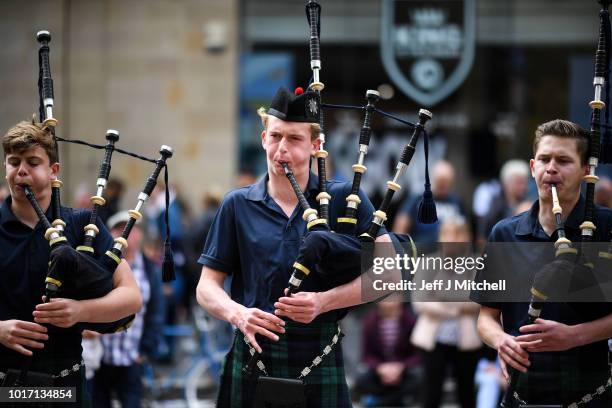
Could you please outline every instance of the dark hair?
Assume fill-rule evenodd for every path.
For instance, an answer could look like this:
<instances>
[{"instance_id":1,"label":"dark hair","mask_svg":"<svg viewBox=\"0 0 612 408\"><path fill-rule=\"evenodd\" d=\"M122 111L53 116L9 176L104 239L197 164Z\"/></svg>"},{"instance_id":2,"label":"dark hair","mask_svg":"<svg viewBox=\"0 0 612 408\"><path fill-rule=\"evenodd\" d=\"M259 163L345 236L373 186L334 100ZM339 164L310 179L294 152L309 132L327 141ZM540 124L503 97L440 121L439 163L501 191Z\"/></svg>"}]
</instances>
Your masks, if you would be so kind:
<instances>
[{"instance_id":1,"label":"dark hair","mask_svg":"<svg viewBox=\"0 0 612 408\"><path fill-rule=\"evenodd\" d=\"M556 119L542 124L538 126L535 132L535 137L533 143L533 154L536 154L541 139L545 136L552 136L573 139L576 141L577 152L583 165L587 163L587 159L589 139L589 133L578 124L566 120Z\"/></svg>"}]
</instances>

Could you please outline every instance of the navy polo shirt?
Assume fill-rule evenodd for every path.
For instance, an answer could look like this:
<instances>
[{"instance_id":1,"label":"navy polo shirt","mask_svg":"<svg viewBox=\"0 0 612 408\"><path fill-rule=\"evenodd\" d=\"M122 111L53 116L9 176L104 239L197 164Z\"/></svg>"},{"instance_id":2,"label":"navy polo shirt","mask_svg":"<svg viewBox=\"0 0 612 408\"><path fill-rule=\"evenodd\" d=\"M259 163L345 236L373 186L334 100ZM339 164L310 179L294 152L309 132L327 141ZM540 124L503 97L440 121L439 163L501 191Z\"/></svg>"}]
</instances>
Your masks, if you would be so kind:
<instances>
[{"instance_id":1,"label":"navy polo shirt","mask_svg":"<svg viewBox=\"0 0 612 408\"><path fill-rule=\"evenodd\" d=\"M0 320L14 319L28 321L33 321L32 313L36 305L40 303L45 287L44 281L47 273L50 250L48 242L44 237L45 228L40 222L32 229L19 221L11 210L12 200L9 196L0 208ZM47 359L51 356L62 358L72 357L79 360L82 352L80 331L73 328L63 329L49 325L49 339L45 344L45 349L34 351L35 361ZM73 248L83 243L84 234L83 227L88 224L91 212L86 210L61 207L61 217L67 225L64 233ZM99 218L96 223L100 231L94 243L94 250L98 256L113 246L113 238ZM22 355L0 344L0 368L13 367L21 362ZM52 219L50 208L46 214L48 219Z\"/></svg>"},{"instance_id":2,"label":"navy polo shirt","mask_svg":"<svg viewBox=\"0 0 612 408\"><path fill-rule=\"evenodd\" d=\"M523 279L532 282L536 272L547 263L554 259L554 253L552 245L549 257L543 257L540 250L531 249L528 243L539 243L554 242L556 237L549 237L543 229L538 220L539 208L539 201L535 201L530 210L510 218L503 219L495 225L488 239L488 243L524 243L525 245L516 245L512 247L513 252L503 259L513 265L504 270L513 270L517 275L510 279ZM471 296L472 300L487 306L505 311L505 317L512 317L508 323L509 333L518 333L518 329L526 318L527 304L524 304L525 315L519 310L517 315L508 316L515 310L516 303L504 302L490 302L477 291L472 291ZM609 242L612 238L612 209L596 206L595 217L595 229L593 242ZM576 205L566 220L564 225L567 238L573 242L577 243L581 241L581 233L580 226L584 217L585 199L582 195ZM480 281L487 278L488 269L484 269L477 274L476 280Z\"/></svg>"},{"instance_id":3,"label":"navy polo shirt","mask_svg":"<svg viewBox=\"0 0 612 408\"><path fill-rule=\"evenodd\" d=\"M297 256L301 241L307 231L306 223L302 218L302 209L298 204L289 218L280 207L267 193L268 174L258 182L252 185L234 190L226 196L216 215L207 238L199 263L210 268L232 275L231 290L232 299L247 307L254 307L269 312L273 312L275 303L282 294L287 285L292 272L292 266ZM345 198L350 194L352 184L345 182L327 181L326 188L332 198L330 202L330 227L335 230L337 217L343 216L346 206ZM374 208L365 194L360 191L359 195L361 199L357 214L357 231L361 233L369 228ZM323 291L331 288L316 274L311 274L301 284L300 291ZM312 208L318 208L316 197L318 190L317 177L311 172L308 183L304 194ZM345 315L346 311L331 311L318 317L316 321L336 321ZM380 234L387 233L382 227Z\"/></svg>"},{"instance_id":4,"label":"navy polo shirt","mask_svg":"<svg viewBox=\"0 0 612 408\"><path fill-rule=\"evenodd\" d=\"M566 402L582 396L580 392L596 387L609 376L609 368L607 362L608 342L604 340L561 352L547 352L531 353L530 360L532 364L530 368L529 387L523 390L523 398L532 393L530 403L539 402L559 402L560 397ZM549 237L543 229L538 219L540 202L536 201L530 210L516 216L502 220L495 225L489 237L489 242L515 242L522 243L553 242L557 237ZM612 313L612 303L581 303L578 310L567 303L546 303L542 310L541 318L572 325L595 320ZM554 259L553 246L548 259L543 259L540 250L530 250L529 245L516 245L514 251L503 259L513 265L503 270L512 270L515 276L508 278L532 282L537 271L547 263ZM528 302L491 302L487 296L474 290L471 294L471 299L478 303L501 311L504 331L514 336L520 335L519 328L528 323ZM612 237L612 209L596 207L594 242L609 242ZM579 225L583 222L585 201L582 195L565 222L566 236L573 242L580 242L581 233ZM572 372L583 377L575 382L566 384L562 373ZM487 279L487 268L477 274L476 281ZM564 398L553 394L555 390L563 389ZM548 397L544 396L544 388L553 390ZM543 398L549 399L537 401L538 389ZM539 372L546 375L537 378Z\"/></svg>"}]
</instances>

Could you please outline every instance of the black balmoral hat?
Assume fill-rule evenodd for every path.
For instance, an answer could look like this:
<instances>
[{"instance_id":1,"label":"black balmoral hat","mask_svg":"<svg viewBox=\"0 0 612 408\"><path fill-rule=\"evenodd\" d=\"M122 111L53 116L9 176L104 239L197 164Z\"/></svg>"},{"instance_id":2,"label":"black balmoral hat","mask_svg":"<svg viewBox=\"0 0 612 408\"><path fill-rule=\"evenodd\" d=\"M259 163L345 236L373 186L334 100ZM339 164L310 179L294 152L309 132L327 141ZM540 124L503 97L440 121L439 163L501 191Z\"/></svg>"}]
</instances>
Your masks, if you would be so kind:
<instances>
[{"instance_id":1,"label":"black balmoral hat","mask_svg":"<svg viewBox=\"0 0 612 408\"><path fill-rule=\"evenodd\" d=\"M315 92L309 91L304 92L303 89L298 87L292 95L285 87L280 87L273 99L270 107L267 112L268 114L276 117L284 121L297 122L319 123L320 119L320 106L318 98Z\"/></svg>"}]
</instances>

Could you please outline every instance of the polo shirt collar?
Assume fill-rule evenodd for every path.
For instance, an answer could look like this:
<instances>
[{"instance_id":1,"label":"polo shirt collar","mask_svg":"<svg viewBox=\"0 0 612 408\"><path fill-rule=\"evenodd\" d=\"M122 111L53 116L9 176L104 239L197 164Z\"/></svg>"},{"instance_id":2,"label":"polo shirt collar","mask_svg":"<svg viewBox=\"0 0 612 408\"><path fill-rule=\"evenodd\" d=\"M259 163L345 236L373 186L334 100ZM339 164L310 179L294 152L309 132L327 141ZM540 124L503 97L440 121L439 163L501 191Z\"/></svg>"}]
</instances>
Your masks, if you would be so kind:
<instances>
[{"instance_id":1,"label":"polo shirt collar","mask_svg":"<svg viewBox=\"0 0 612 408\"><path fill-rule=\"evenodd\" d=\"M565 222L565 227L574 229L579 230L584 217L585 207L585 202L586 200L584 196L580 195L580 197L576 204L574 208L568 217Z\"/></svg>"},{"instance_id":2,"label":"polo shirt collar","mask_svg":"<svg viewBox=\"0 0 612 408\"><path fill-rule=\"evenodd\" d=\"M520 235L524 236L531 235L535 237L539 236L544 233L538 219L539 213L539 200L536 200L529 211L523 214L520 219L516 231L516 235ZM585 202L585 198L581 195L575 206L565 222L565 228L571 228L569 229L579 230L579 225L581 224L584 213Z\"/></svg>"},{"instance_id":3,"label":"polo shirt collar","mask_svg":"<svg viewBox=\"0 0 612 408\"><path fill-rule=\"evenodd\" d=\"M15 216L11 208L12 202L12 197L9 195L4 201L0 207L0 224L4 226L5 225L12 222L16 222L22 224L20 220ZM50 219L52 215L51 212L51 204L46 212L47 219ZM37 225L40 225L40 221Z\"/></svg>"},{"instance_id":4,"label":"polo shirt collar","mask_svg":"<svg viewBox=\"0 0 612 408\"><path fill-rule=\"evenodd\" d=\"M2 205L0 208L0 221L2 225L4 225L10 222L15 222L13 221L19 222L19 221L13 213L11 209L12 199L9 194L9 196L3 201Z\"/></svg>"},{"instance_id":5,"label":"polo shirt collar","mask_svg":"<svg viewBox=\"0 0 612 408\"><path fill-rule=\"evenodd\" d=\"M264 201L267 196L267 183L269 179L269 175L267 172L259 181L249 187L249 190L246 198L251 201ZM318 184L317 177L313 172L309 172L309 178L305 195L307 197L309 197L311 192L316 192L318 188Z\"/></svg>"}]
</instances>

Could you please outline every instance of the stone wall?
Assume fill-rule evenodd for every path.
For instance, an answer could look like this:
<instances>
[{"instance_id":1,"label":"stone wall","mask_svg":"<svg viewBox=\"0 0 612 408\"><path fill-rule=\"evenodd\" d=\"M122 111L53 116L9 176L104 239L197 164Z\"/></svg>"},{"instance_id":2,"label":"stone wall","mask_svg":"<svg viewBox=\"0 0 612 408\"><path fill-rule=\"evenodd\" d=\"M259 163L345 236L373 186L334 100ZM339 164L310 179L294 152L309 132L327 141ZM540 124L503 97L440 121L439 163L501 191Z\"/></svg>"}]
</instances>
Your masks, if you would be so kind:
<instances>
[{"instance_id":1,"label":"stone wall","mask_svg":"<svg viewBox=\"0 0 612 408\"><path fill-rule=\"evenodd\" d=\"M176 1L98 0L64 1L58 0L0 1L0 32L3 42L0 58L0 88L5 99L0 106L0 128L4 131L19 120L26 119L38 110L37 78L38 72L36 31L43 28L51 31L51 64L56 100L55 116L59 120L58 135L103 144L106 130L112 128L121 131L120 147L156 158L161 144L171 145L175 150L170 169L171 181L177 184L193 207L198 208L201 194L213 184L224 190L232 186L235 168L236 137L238 0L186 0ZM67 187L65 201L79 189L93 190L102 151L70 145L61 147L62 177ZM113 162L113 174L122 178L129 187L124 207L133 206L135 198L152 166L147 163L116 155ZM205 47L204 28L211 23L219 23L227 45L220 51L212 52Z\"/></svg>"}]
</instances>

